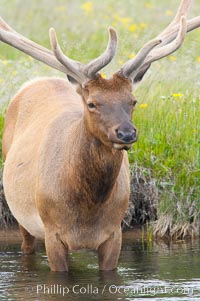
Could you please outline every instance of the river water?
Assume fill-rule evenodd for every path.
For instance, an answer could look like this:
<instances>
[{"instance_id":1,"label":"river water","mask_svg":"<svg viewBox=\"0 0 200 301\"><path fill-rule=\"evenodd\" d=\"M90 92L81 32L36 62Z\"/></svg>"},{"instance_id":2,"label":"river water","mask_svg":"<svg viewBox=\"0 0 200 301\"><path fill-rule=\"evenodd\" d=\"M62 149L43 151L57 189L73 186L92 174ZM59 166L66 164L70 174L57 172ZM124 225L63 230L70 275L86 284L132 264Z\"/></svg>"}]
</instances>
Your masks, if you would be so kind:
<instances>
[{"instance_id":1,"label":"river water","mask_svg":"<svg viewBox=\"0 0 200 301\"><path fill-rule=\"evenodd\" d=\"M43 301L50 300L54 301L69 300L135 300L173 300L175 301L200 300L200 242L196 240L188 242L168 243L159 241L150 242L142 241L140 234L135 235L134 231L124 232L123 239L123 243L118 270L110 272L98 272L97 257L95 252L81 251L71 254L70 259L70 273L59 273L50 271L43 243L38 244L38 250L36 255L26 256L22 256L20 249L20 239L14 237L9 239L3 236L0 237L0 301L25 300L39 300Z\"/></svg>"}]
</instances>

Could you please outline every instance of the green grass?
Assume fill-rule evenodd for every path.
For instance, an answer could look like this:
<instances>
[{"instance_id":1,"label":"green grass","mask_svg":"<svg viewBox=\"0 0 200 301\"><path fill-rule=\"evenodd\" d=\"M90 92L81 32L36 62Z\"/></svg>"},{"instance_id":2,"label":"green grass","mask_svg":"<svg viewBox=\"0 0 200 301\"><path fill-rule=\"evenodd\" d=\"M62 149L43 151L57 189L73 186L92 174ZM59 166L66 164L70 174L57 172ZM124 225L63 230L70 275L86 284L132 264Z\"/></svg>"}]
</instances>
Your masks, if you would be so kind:
<instances>
[{"instance_id":1,"label":"green grass","mask_svg":"<svg viewBox=\"0 0 200 301\"><path fill-rule=\"evenodd\" d=\"M200 145L200 54L199 50L200 36L200 29L188 35L181 49L173 55L153 64L145 80L135 93L139 102L135 111L133 119L135 124L139 130L139 139L129 153L130 162L150 169L160 190L160 199L158 211L159 216L166 215L172 216L173 224L199 221L200 215L200 158L199 153ZM103 70L108 76L119 69L132 53L136 53L144 43L155 36L170 22L179 3L179 0L161 1L156 0L126 1L115 0L103 1L94 0L87 2L79 0L71 1L67 0L51 1L43 0L27 1L1 0L1 14L4 19L19 32L49 48L48 28L52 26L56 28L59 40L65 53L71 57L82 62L88 62L104 50L107 42L107 27L111 25L115 27L119 34L119 41L118 52L114 61ZM25 81L38 76L65 76L56 71L3 44L0 44L0 103L7 104L11 98ZM195 16L200 10L200 3L195 2L190 16ZM2 134L4 115L4 109L0 117L0 134Z\"/></svg>"}]
</instances>

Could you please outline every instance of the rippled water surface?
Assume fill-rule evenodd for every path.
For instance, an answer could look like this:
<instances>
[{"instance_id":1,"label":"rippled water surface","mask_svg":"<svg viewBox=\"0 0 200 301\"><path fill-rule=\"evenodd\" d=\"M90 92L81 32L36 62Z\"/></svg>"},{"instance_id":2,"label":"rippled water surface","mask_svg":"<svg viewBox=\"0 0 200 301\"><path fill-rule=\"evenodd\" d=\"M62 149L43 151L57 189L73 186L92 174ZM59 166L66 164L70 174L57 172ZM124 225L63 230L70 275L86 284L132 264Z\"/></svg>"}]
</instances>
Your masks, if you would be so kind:
<instances>
[{"instance_id":1,"label":"rippled water surface","mask_svg":"<svg viewBox=\"0 0 200 301\"><path fill-rule=\"evenodd\" d=\"M122 250L120 258L118 271L112 272L98 272L97 257L94 252L82 251L76 253L72 253L70 257L70 273L60 273L50 272L43 244L39 242L37 255L27 256L22 256L20 249L20 244L19 240L5 239L1 238L0 243L0 300L40 300L44 301L49 300L88 300L92 299L103 300L148 300L185 300L200 300L200 241L187 242L180 242L176 244L169 244L162 242L154 242L152 243L142 242L140 238L136 238L133 231L124 233Z\"/></svg>"}]
</instances>

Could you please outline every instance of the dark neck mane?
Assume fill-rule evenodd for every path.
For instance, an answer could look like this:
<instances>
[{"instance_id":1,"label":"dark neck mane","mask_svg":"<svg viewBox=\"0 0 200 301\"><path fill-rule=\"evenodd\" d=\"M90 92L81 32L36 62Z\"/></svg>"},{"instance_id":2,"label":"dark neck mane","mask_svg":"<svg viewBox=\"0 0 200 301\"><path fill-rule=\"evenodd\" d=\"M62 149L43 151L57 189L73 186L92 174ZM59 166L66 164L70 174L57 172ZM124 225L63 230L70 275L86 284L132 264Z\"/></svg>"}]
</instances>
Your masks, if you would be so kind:
<instances>
[{"instance_id":1,"label":"dark neck mane","mask_svg":"<svg viewBox=\"0 0 200 301\"><path fill-rule=\"evenodd\" d=\"M83 120L79 129L78 140L76 151L75 149L76 154L73 158L76 160L74 169L76 182L76 190L79 196L83 202L87 202L89 206L90 203L96 204L101 203L106 201L111 194L114 185L118 176L122 161L123 157L123 151L119 151L109 148L103 144L96 138L91 135L87 130Z\"/></svg>"}]
</instances>

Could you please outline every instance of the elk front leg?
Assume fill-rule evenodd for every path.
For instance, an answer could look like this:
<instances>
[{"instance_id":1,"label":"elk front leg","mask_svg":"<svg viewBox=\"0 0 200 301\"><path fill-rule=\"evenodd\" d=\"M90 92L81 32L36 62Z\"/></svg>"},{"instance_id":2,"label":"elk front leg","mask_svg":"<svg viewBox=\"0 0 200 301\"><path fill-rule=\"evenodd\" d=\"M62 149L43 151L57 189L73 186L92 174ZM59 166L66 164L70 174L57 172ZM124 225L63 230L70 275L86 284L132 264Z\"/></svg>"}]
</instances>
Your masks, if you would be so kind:
<instances>
[{"instance_id":1,"label":"elk front leg","mask_svg":"<svg viewBox=\"0 0 200 301\"><path fill-rule=\"evenodd\" d=\"M102 270L107 270L107 271L116 269L117 267L119 256L120 254L122 237L121 228L120 229L120 230L116 232L113 232L112 236L102 244L100 245L98 249L99 269Z\"/></svg>"},{"instance_id":2,"label":"elk front leg","mask_svg":"<svg viewBox=\"0 0 200 301\"><path fill-rule=\"evenodd\" d=\"M24 255L28 255L36 253L35 252L35 237L30 234L23 226L19 225L19 228L22 235L23 240L22 242L21 249Z\"/></svg>"},{"instance_id":3,"label":"elk front leg","mask_svg":"<svg viewBox=\"0 0 200 301\"><path fill-rule=\"evenodd\" d=\"M45 231L45 245L48 258L51 270L53 271L57 271L61 272L68 271L68 245L64 244L60 237L58 233L53 232L52 230L47 230L49 231Z\"/></svg>"}]
</instances>

